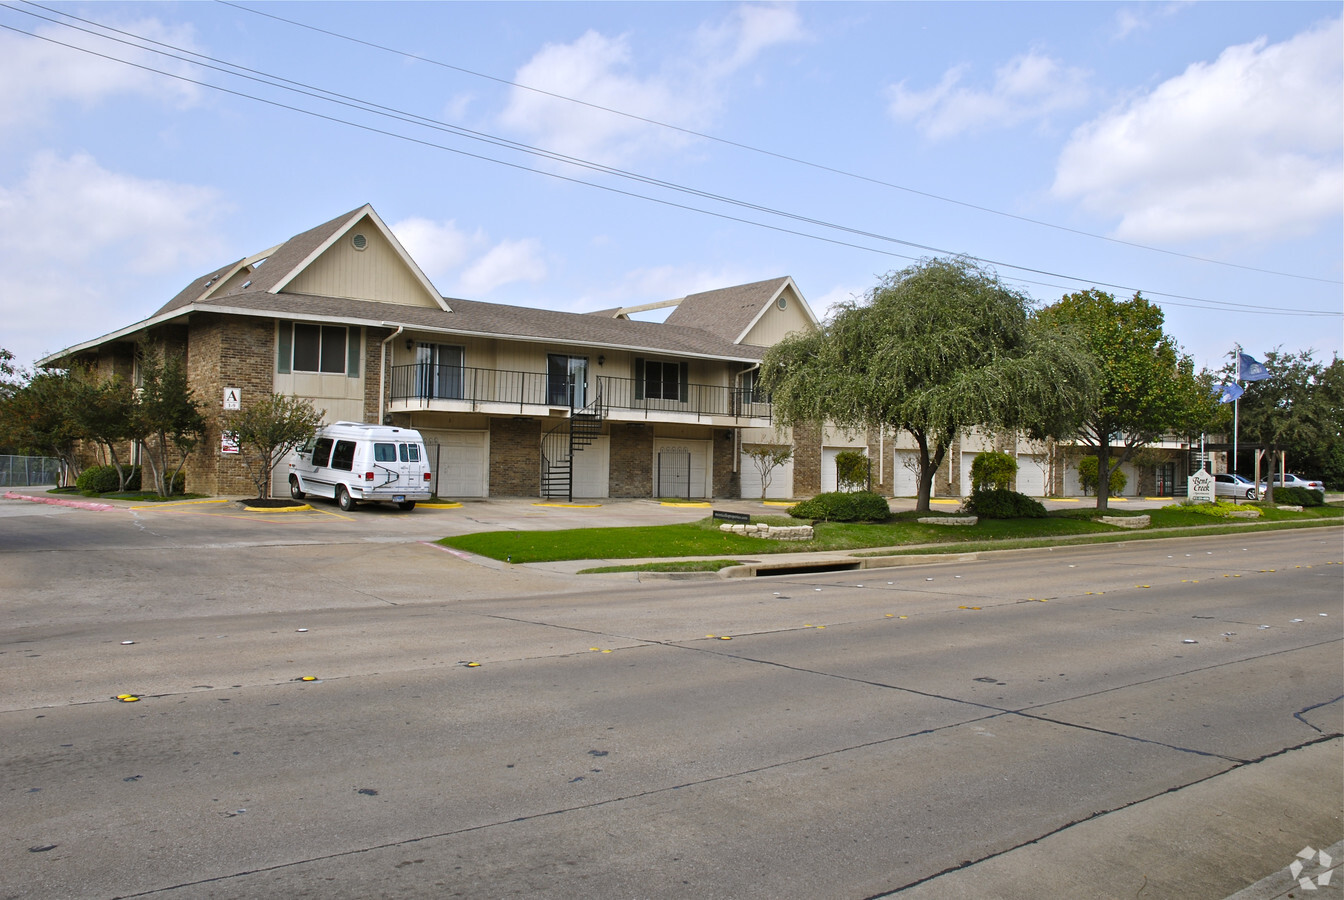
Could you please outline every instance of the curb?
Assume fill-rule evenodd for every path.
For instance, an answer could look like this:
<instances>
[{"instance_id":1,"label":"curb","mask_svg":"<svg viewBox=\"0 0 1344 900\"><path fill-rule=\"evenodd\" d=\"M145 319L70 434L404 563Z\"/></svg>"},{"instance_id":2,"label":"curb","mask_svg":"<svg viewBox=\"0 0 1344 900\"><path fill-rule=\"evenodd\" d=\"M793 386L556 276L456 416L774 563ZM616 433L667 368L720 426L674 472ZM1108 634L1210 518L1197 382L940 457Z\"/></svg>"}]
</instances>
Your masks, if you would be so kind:
<instances>
[{"instance_id":1,"label":"curb","mask_svg":"<svg viewBox=\"0 0 1344 900\"><path fill-rule=\"evenodd\" d=\"M80 501L46 497L40 497L12 492L6 492L3 499L21 500L36 503L97 511L108 511L118 508L113 505L90 501Z\"/></svg>"}]
</instances>

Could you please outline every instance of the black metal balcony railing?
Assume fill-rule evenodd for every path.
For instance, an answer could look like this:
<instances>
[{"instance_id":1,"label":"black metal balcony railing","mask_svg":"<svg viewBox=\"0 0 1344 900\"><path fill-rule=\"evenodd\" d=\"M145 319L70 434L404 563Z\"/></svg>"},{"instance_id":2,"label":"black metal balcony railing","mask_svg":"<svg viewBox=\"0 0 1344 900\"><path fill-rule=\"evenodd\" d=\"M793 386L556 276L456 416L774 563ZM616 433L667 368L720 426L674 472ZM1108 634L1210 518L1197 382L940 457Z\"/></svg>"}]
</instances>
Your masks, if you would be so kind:
<instances>
[{"instance_id":1,"label":"black metal balcony railing","mask_svg":"<svg viewBox=\"0 0 1344 900\"><path fill-rule=\"evenodd\" d=\"M595 386L541 372L526 372L429 364L410 364L391 367L391 398L392 402L464 401L474 409L483 404L499 404L517 407L521 413L528 407L542 406L581 409L588 405L593 397L600 396L604 410L675 413L707 417L771 419L771 404L759 391L715 385L660 385L663 397L649 397L635 379L597 375Z\"/></svg>"}]
</instances>

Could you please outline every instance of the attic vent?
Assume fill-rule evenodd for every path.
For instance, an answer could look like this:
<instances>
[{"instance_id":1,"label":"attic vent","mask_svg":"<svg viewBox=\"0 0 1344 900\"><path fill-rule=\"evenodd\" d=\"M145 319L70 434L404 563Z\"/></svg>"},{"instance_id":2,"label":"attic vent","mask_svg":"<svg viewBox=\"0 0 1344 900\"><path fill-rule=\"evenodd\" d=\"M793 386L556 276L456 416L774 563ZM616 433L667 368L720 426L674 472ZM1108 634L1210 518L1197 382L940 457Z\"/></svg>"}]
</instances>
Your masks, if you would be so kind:
<instances>
[{"instance_id":1,"label":"attic vent","mask_svg":"<svg viewBox=\"0 0 1344 900\"><path fill-rule=\"evenodd\" d=\"M352 244L355 249L359 251L365 250L368 244L366 236L362 234L355 234L352 238Z\"/></svg>"},{"instance_id":2,"label":"attic vent","mask_svg":"<svg viewBox=\"0 0 1344 900\"><path fill-rule=\"evenodd\" d=\"M240 289L245 289L251 286L252 282L250 278L241 285Z\"/></svg>"},{"instance_id":3,"label":"attic vent","mask_svg":"<svg viewBox=\"0 0 1344 900\"><path fill-rule=\"evenodd\" d=\"M780 296L777 301L777 305L780 310L784 310L787 305L787 300L785 296Z\"/></svg>"}]
</instances>

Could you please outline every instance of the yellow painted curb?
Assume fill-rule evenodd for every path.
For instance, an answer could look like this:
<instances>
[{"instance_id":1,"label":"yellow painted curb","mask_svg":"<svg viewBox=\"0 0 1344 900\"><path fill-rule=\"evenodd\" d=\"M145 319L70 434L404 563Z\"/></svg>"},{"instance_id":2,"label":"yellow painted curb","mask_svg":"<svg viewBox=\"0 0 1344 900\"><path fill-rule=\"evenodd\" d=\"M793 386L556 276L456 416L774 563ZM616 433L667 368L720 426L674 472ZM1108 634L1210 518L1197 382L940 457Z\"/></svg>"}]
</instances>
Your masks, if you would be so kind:
<instances>
[{"instance_id":1,"label":"yellow painted curb","mask_svg":"<svg viewBox=\"0 0 1344 900\"><path fill-rule=\"evenodd\" d=\"M1042 499L1053 502L1073 502L1075 503L1080 502L1080 498L1058 498L1048 497Z\"/></svg>"},{"instance_id":2,"label":"yellow painted curb","mask_svg":"<svg viewBox=\"0 0 1344 900\"><path fill-rule=\"evenodd\" d=\"M568 508L600 508L603 504L577 504L565 503L539 502L531 505L541 507Z\"/></svg>"},{"instance_id":3,"label":"yellow painted curb","mask_svg":"<svg viewBox=\"0 0 1344 900\"><path fill-rule=\"evenodd\" d=\"M665 507L682 508L710 508L711 504L707 502L678 502L660 501L660 505Z\"/></svg>"},{"instance_id":4,"label":"yellow painted curb","mask_svg":"<svg viewBox=\"0 0 1344 900\"><path fill-rule=\"evenodd\" d=\"M458 509L463 507L463 504L457 502L439 503L420 502L416 505L421 508L442 509Z\"/></svg>"},{"instance_id":5,"label":"yellow painted curb","mask_svg":"<svg viewBox=\"0 0 1344 900\"><path fill-rule=\"evenodd\" d=\"M188 505L217 504L231 502L226 499L209 499L207 500L169 501L153 504L146 506L131 507L130 509L138 511L141 510L160 509Z\"/></svg>"},{"instance_id":6,"label":"yellow painted curb","mask_svg":"<svg viewBox=\"0 0 1344 900\"><path fill-rule=\"evenodd\" d=\"M307 504L294 507L266 508L246 506L248 505L244 504L244 510L257 513L284 513L304 511L310 511L314 508Z\"/></svg>"},{"instance_id":7,"label":"yellow painted curb","mask_svg":"<svg viewBox=\"0 0 1344 900\"><path fill-rule=\"evenodd\" d=\"M782 507L790 507L797 504L790 501L763 501L763 505L767 506Z\"/></svg>"}]
</instances>

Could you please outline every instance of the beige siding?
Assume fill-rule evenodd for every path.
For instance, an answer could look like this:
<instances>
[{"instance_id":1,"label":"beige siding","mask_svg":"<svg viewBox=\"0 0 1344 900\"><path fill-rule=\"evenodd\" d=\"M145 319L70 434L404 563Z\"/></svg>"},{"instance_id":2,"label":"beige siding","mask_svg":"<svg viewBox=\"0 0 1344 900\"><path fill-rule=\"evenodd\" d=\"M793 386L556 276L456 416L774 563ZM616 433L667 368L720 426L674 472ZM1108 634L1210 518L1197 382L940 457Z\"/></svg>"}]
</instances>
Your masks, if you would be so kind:
<instances>
[{"instance_id":1,"label":"beige siding","mask_svg":"<svg viewBox=\"0 0 1344 900\"><path fill-rule=\"evenodd\" d=\"M439 303L424 287L394 248L372 224L366 220L357 224L325 251L284 288L284 292L370 300L414 306L437 308ZM354 249L352 241L355 235L363 235L368 242L364 251Z\"/></svg>"},{"instance_id":2,"label":"beige siding","mask_svg":"<svg viewBox=\"0 0 1344 900\"><path fill-rule=\"evenodd\" d=\"M360 377L351 377L347 375L308 373L275 374L273 390L277 393L311 400L315 408L323 412L323 421L329 423L340 421L362 421L364 417L365 385L364 377L369 373L360 372ZM363 340L362 329L350 328L350 338L356 340ZM273 347L271 354L271 365L274 372L277 350ZM364 359L365 354L361 353L359 358ZM378 377L376 370L372 377Z\"/></svg>"},{"instance_id":3,"label":"beige siding","mask_svg":"<svg viewBox=\"0 0 1344 900\"><path fill-rule=\"evenodd\" d=\"M776 299L765 313L749 330L740 343L756 346L773 346L789 334L800 331L811 330L813 326L804 309L802 300L790 289L786 289L779 297L785 301L785 308L781 310Z\"/></svg>"}]
</instances>

